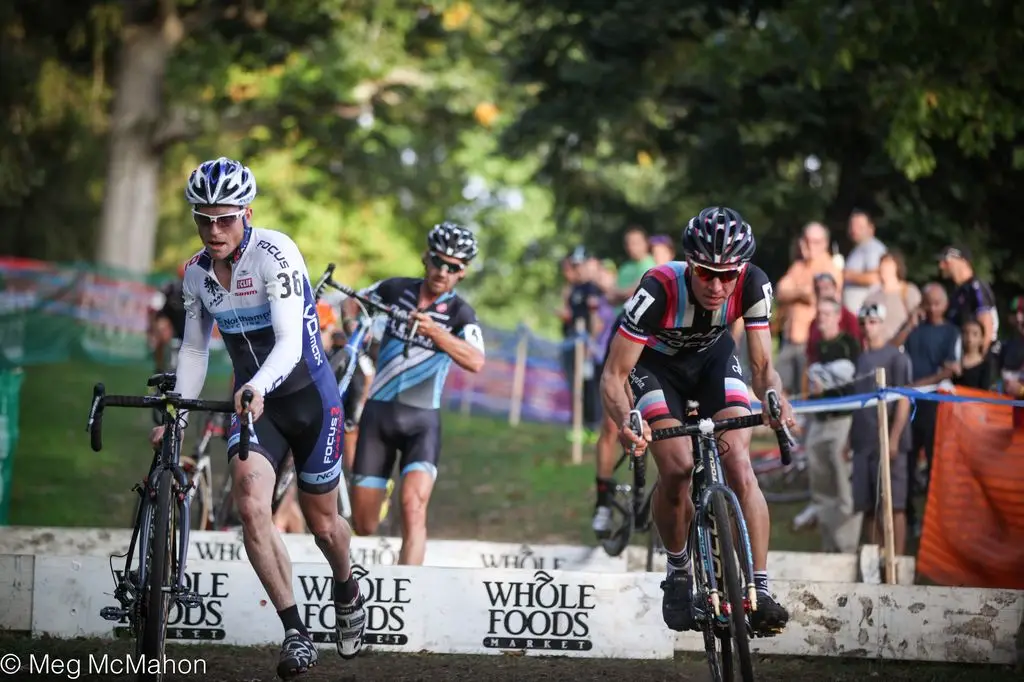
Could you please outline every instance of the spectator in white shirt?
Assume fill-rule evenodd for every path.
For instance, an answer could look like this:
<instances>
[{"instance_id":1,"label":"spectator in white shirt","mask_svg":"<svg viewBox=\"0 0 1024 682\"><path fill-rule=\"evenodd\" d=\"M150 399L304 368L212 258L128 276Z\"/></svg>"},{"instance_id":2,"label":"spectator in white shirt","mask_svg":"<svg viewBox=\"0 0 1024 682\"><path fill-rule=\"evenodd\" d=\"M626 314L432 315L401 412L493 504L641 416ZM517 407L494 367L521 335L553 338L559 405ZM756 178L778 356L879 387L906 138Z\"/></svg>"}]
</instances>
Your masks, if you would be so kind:
<instances>
[{"instance_id":1,"label":"spectator in white shirt","mask_svg":"<svg viewBox=\"0 0 1024 682\"><path fill-rule=\"evenodd\" d=\"M888 249L875 235L875 226L869 215L864 210L854 210L850 216L848 224L848 234L855 246L846 258L843 279L843 305L851 311L860 310L871 288L880 283L879 268L881 259Z\"/></svg>"}]
</instances>

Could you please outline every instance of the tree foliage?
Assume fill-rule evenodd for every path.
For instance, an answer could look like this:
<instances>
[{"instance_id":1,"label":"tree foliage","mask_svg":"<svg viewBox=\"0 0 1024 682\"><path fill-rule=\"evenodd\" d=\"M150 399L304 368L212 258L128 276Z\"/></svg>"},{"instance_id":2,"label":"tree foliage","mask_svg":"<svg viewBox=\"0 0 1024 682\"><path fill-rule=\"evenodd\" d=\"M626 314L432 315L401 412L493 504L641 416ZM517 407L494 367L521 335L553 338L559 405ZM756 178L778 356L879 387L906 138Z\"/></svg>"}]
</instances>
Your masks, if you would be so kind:
<instances>
[{"instance_id":1,"label":"tree foliage","mask_svg":"<svg viewBox=\"0 0 1024 682\"><path fill-rule=\"evenodd\" d=\"M738 208L756 227L763 266L777 277L789 261L792 240L804 222L822 218L845 249L845 218L855 206L877 214L881 239L908 252L915 278L935 277L933 253L947 241L967 241L1004 291L1024 284L1024 273L1015 267L1013 234L1022 203L1024 68L1015 58L1024 22L1024 5L1005 0L884 3L880 0L737 0L477 1L329 0L15 0L0 6L4 130L0 131L0 203L7 211L0 249L21 255L64 260L93 259L111 167L110 144L126 129L117 105L141 34L167 41L144 151L158 161L159 177L127 174L133 182L155 184L156 211L140 198L131 228L157 230L154 267L168 271L200 246L181 195L184 178L201 160L225 154L245 159L260 183L255 222L293 234L315 273L330 260L353 286L390 275L418 273L424 231L444 217L465 221L478 231L484 250L463 288L492 323L511 328L519 321L551 331L550 309L557 298L557 258L582 239L604 256L620 257L621 232L631 223L674 234L703 204L726 203Z\"/></svg>"}]
</instances>

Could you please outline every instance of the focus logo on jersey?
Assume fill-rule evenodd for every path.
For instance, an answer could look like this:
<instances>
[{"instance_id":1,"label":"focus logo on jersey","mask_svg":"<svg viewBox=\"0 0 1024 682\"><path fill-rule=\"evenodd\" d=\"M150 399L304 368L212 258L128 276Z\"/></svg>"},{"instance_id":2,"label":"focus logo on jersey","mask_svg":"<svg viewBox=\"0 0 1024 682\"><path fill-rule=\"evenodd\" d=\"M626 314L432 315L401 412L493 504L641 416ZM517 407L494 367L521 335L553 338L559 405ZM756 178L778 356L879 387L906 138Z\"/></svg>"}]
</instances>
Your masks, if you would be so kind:
<instances>
[{"instance_id":1,"label":"focus logo on jersey","mask_svg":"<svg viewBox=\"0 0 1024 682\"><path fill-rule=\"evenodd\" d=\"M323 464L333 464L340 454L340 433L339 424L341 417L341 410L337 407L331 407L330 412L330 423L324 455Z\"/></svg>"}]
</instances>

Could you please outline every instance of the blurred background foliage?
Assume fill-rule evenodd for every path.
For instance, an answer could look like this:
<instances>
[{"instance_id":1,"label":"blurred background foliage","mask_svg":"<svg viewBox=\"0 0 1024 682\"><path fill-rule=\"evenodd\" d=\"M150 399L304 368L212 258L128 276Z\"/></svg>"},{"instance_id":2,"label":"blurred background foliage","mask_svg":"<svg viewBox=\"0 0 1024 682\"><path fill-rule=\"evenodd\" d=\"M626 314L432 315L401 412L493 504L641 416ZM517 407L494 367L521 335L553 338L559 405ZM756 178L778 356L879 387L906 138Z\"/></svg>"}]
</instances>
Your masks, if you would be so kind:
<instances>
[{"instance_id":1,"label":"blurred background foliage","mask_svg":"<svg viewBox=\"0 0 1024 682\"><path fill-rule=\"evenodd\" d=\"M808 220L824 220L846 253L845 217L857 206L876 214L881 239L906 252L914 280L936 278L934 253L948 241L964 241L980 255L978 268L1005 298L1024 284L1018 241L1024 159L1024 64L1016 56L1024 34L1024 4L1007 1L764 0L673 0L408 2L399 0L13 0L0 4L0 116L0 205L4 210L1 252L58 261L94 261L139 272L172 271L200 247L182 195L184 179L199 161L221 155L241 157L258 176L255 224L283 230L297 240L313 275L333 260L340 279L359 286L381 277L419 273L424 229L445 217L470 224L482 239L483 255L462 288L489 324L510 329L521 321L540 333L554 334L559 285L557 259L581 242L602 256L621 258L621 235L631 223L673 235L704 204L724 203L739 209L756 228L761 266L777 278L788 264L794 237ZM102 245L101 235L119 219L139 234L156 234L153 247Z\"/></svg>"}]
</instances>

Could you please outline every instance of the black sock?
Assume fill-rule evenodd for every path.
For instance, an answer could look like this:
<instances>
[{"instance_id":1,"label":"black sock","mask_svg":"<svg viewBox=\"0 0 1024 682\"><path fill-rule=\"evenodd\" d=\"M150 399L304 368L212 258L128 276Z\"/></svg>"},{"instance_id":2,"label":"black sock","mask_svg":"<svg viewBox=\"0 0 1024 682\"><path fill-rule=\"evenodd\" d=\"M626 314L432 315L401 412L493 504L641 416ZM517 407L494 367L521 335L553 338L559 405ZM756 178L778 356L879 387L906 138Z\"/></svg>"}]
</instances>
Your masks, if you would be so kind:
<instances>
[{"instance_id":1,"label":"black sock","mask_svg":"<svg viewBox=\"0 0 1024 682\"><path fill-rule=\"evenodd\" d=\"M597 477L596 480L597 502L597 506L608 506L608 502L612 496L612 491L615 484L615 480Z\"/></svg>"},{"instance_id":2,"label":"black sock","mask_svg":"<svg viewBox=\"0 0 1024 682\"><path fill-rule=\"evenodd\" d=\"M358 582L350 573L349 579L342 581L335 578L332 590L332 595L334 603L347 604L351 603L359 596L359 589Z\"/></svg>"},{"instance_id":3,"label":"black sock","mask_svg":"<svg viewBox=\"0 0 1024 682\"><path fill-rule=\"evenodd\" d=\"M308 638L308 632L300 617L297 605L292 606L277 612L280 618L285 630L296 630Z\"/></svg>"}]
</instances>

